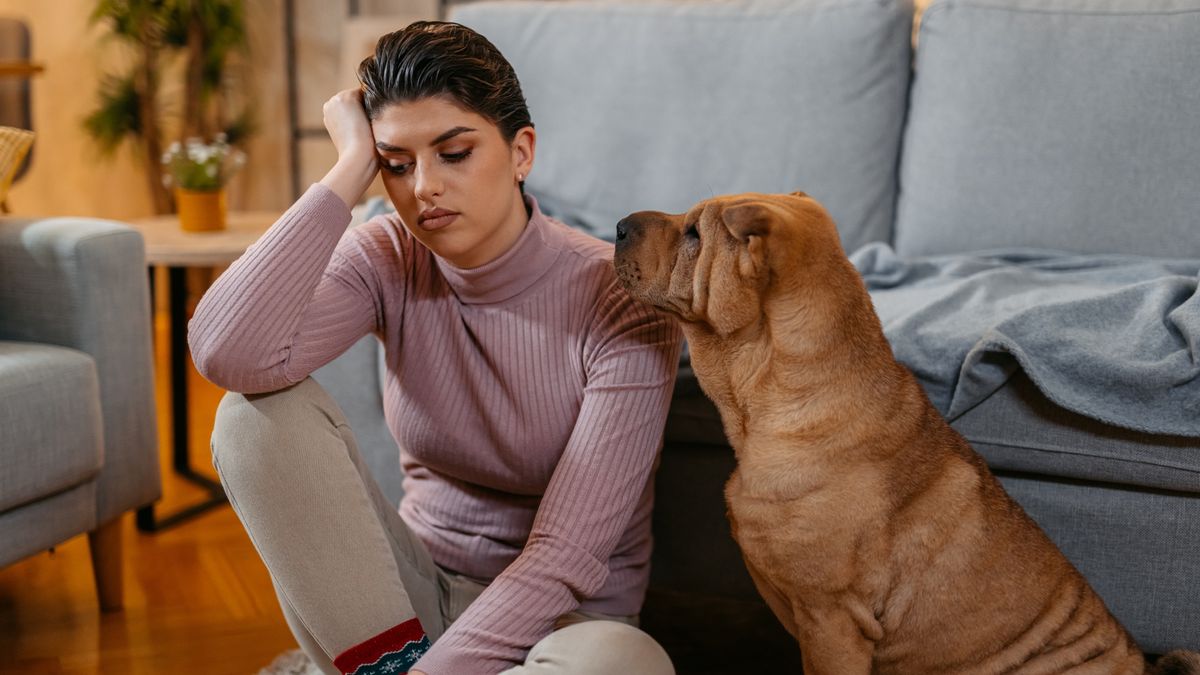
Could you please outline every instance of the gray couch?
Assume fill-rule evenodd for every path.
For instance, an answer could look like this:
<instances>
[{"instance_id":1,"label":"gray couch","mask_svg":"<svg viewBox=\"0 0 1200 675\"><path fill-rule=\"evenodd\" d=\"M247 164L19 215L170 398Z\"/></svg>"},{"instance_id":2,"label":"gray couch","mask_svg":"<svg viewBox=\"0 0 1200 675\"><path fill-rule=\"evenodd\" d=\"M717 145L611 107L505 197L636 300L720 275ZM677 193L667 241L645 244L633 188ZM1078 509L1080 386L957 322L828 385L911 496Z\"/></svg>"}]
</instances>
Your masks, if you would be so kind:
<instances>
[{"instance_id":1,"label":"gray couch","mask_svg":"<svg viewBox=\"0 0 1200 675\"><path fill-rule=\"evenodd\" d=\"M616 220L634 210L680 211L709 195L744 191L783 192L802 189L823 202L837 220L846 251L883 241L903 257L969 255L1012 246L1089 255L1117 254L1200 259L1200 0L937 0L925 11L914 52L911 5L890 0L748 0L741 2L484 2L458 6L452 17L483 32L514 62L539 133L538 162L526 185L549 214L610 240ZM1192 400L1182 433L1134 431L1060 407L1013 361L998 387L950 419L1001 477L1006 487L1080 568L1146 651L1200 647L1200 410ZM755 597L725 523L722 486L734 463L715 414L684 363L678 381L657 482L653 587L700 596ZM382 419L377 343L370 337L317 374L346 409L375 473L390 496L400 498L396 450ZM1193 367L1200 368L1200 338L1178 336ZM881 314L887 314L888 293L873 293ZM1194 297L1179 310L1194 318L1200 310ZM906 338L888 329L894 346ZM1195 368L1180 375L1196 381Z\"/></svg>"},{"instance_id":2,"label":"gray couch","mask_svg":"<svg viewBox=\"0 0 1200 675\"><path fill-rule=\"evenodd\" d=\"M148 288L141 234L119 223L81 218L28 219L4 216L0 221L0 567L88 532L101 607L107 610L121 607L120 515L155 501L161 494L154 402Z\"/></svg>"}]
</instances>

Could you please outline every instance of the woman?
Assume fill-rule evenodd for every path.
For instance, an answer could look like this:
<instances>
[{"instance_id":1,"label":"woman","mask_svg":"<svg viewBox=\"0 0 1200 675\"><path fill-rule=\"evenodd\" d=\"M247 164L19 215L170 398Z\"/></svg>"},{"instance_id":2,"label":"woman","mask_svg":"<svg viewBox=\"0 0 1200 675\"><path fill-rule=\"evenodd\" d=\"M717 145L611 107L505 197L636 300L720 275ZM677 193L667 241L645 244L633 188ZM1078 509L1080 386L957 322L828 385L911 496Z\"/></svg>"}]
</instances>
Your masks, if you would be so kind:
<instances>
[{"instance_id":1,"label":"woman","mask_svg":"<svg viewBox=\"0 0 1200 675\"><path fill-rule=\"evenodd\" d=\"M362 90L342 91L324 105L325 123L338 151L337 163L206 294L192 319L190 341L197 367L208 379L232 391L221 404L213 437L214 460L232 503L271 573L286 619L304 650L328 673L673 673L662 647L635 627L647 584L653 473L680 349L681 335L671 319L631 300L615 282L610 246L546 218L522 187L534 161L536 136L513 69L486 39L456 23L422 22L383 37L359 69ZM382 339L386 356L385 408L390 429L400 445L405 493L398 515L368 476L340 409L308 376L369 332ZM396 212L346 232L350 212L379 170Z\"/></svg>"}]
</instances>

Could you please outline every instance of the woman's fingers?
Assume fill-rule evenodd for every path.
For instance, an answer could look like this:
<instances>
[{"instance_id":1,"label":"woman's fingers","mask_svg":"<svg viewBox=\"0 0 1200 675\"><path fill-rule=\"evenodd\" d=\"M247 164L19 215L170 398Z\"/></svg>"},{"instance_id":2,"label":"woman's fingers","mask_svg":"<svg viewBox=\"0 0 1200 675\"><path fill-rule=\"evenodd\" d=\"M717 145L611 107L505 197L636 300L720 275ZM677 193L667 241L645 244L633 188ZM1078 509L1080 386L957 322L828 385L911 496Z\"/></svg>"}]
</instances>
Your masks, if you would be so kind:
<instances>
[{"instance_id":1,"label":"woman's fingers","mask_svg":"<svg viewBox=\"0 0 1200 675\"><path fill-rule=\"evenodd\" d=\"M324 103L323 110L324 124L332 139L340 157L348 154L360 156L370 155L373 160L374 150L374 142L369 121L363 108L361 91L356 87L338 92Z\"/></svg>"}]
</instances>

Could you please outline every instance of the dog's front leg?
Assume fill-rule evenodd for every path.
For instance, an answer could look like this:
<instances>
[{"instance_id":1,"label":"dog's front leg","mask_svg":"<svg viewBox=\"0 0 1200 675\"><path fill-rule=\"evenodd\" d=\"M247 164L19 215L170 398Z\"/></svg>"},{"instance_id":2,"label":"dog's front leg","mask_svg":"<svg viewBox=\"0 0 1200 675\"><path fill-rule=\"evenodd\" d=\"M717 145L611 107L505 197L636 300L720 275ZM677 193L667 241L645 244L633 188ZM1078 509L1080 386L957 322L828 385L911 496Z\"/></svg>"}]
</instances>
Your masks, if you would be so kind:
<instances>
[{"instance_id":1,"label":"dog's front leg","mask_svg":"<svg viewBox=\"0 0 1200 675\"><path fill-rule=\"evenodd\" d=\"M798 641L799 637L791 604L767 578L759 573L754 565L748 558L744 558L747 570L756 588L774 614L788 632Z\"/></svg>"},{"instance_id":2,"label":"dog's front leg","mask_svg":"<svg viewBox=\"0 0 1200 675\"><path fill-rule=\"evenodd\" d=\"M871 673L876 641L882 638L882 628L872 615L863 607L848 607L840 605L815 608L811 606L797 608L796 616L804 675L867 675Z\"/></svg>"}]
</instances>

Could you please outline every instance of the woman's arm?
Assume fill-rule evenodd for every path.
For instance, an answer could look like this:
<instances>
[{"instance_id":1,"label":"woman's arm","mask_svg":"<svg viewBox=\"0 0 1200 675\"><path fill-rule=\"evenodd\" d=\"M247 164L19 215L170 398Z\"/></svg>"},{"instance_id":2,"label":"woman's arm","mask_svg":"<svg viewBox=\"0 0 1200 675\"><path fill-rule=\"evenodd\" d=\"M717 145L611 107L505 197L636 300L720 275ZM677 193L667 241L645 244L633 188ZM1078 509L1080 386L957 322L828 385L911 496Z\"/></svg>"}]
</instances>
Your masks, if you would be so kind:
<instances>
[{"instance_id":1,"label":"woman's arm","mask_svg":"<svg viewBox=\"0 0 1200 675\"><path fill-rule=\"evenodd\" d=\"M531 646L551 632L555 621L601 589L607 579L609 560L652 476L674 384L682 338L675 320L631 299L613 285L598 315L598 325L586 346L588 379L578 420L545 493L523 552L483 593L416 664L427 673L497 672L522 662Z\"/></svg>"},{"instance_id":2,"label":"woman's arm","mask_svg":"<svg viewBox=\"0 0 1200 675\"><path fill-rule=\"evenodd\" d=\"M350 220L349 206L358 200L378 171L372 135L356 89L335 94L325 105L325 122L339 152L338 161L317 186L311 188L240 258L226 271L203 297L190 324L189 341L197 369L210 380L227 389L247 393L270 391L294 384L345 350L366 332L379 329L381 318L379 299L381 290L362 237L343 235Z\"/></svg>"}]
</instances>

